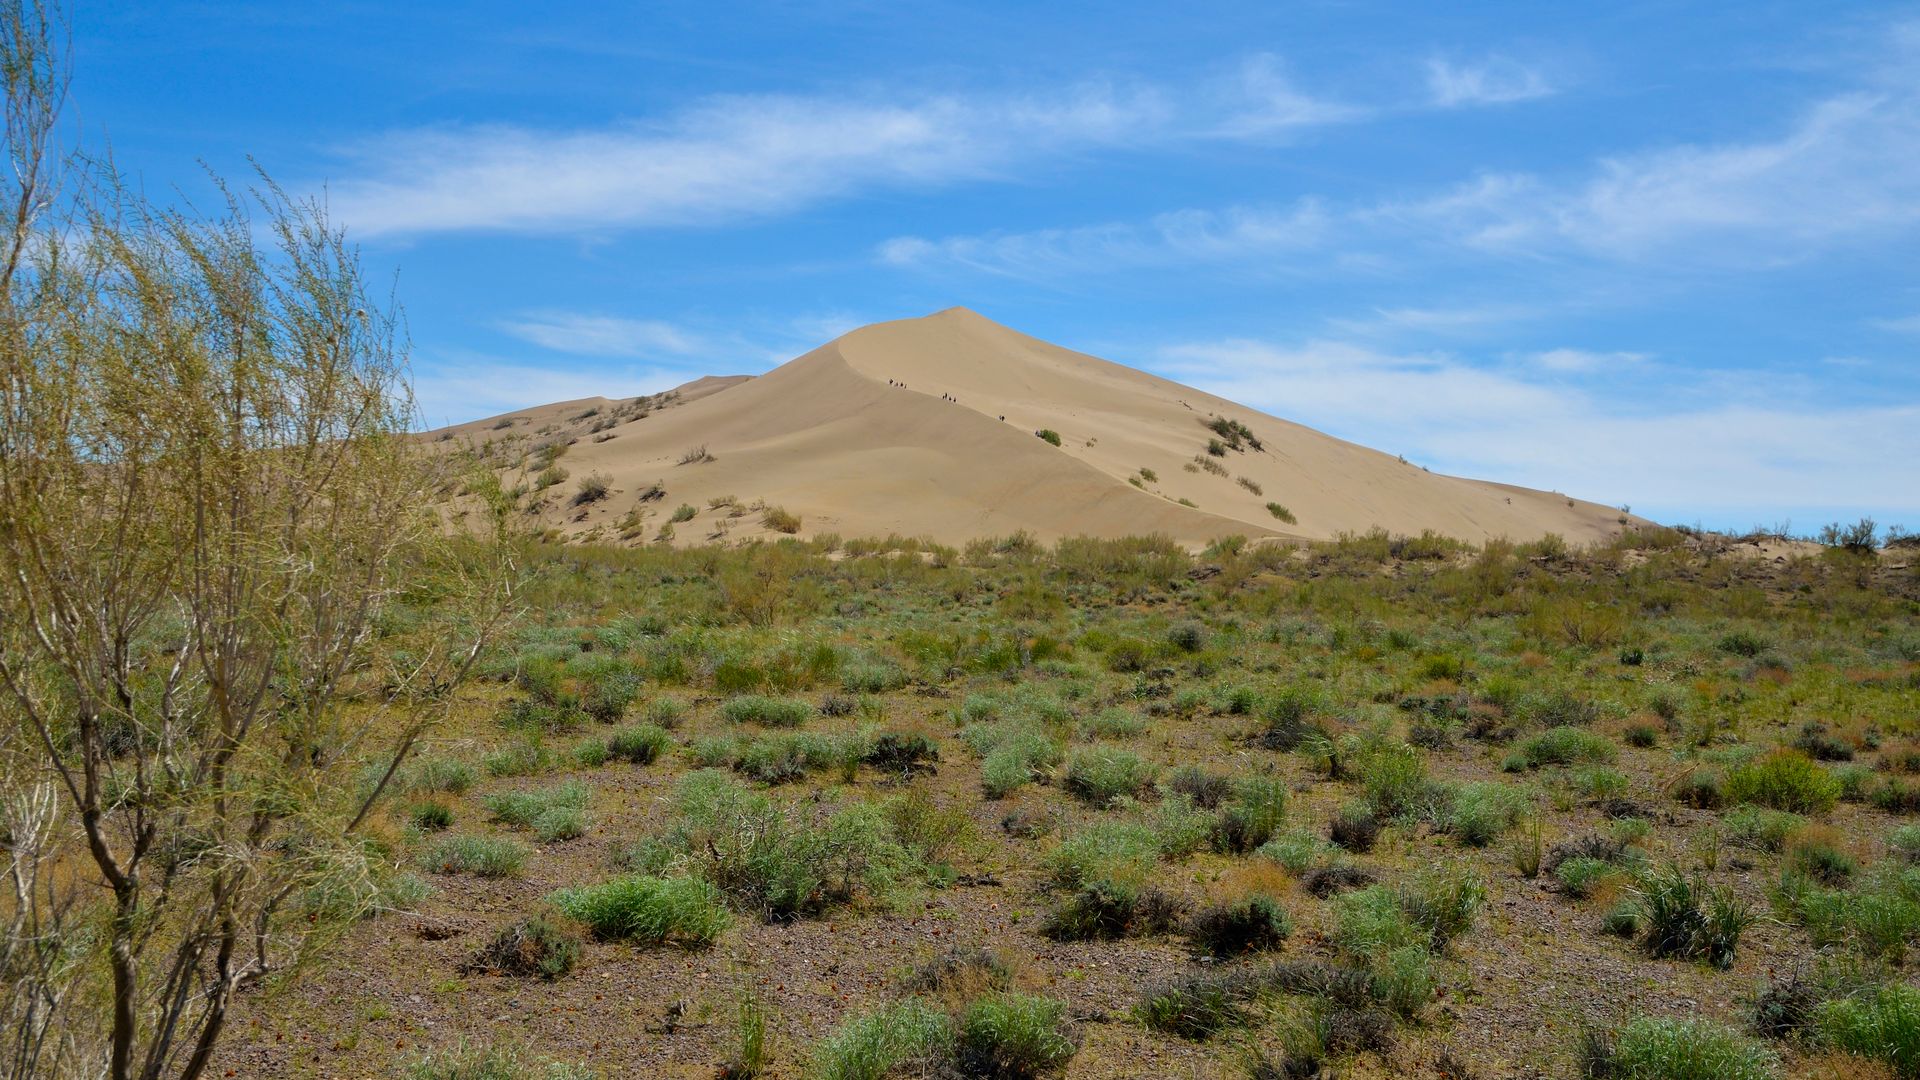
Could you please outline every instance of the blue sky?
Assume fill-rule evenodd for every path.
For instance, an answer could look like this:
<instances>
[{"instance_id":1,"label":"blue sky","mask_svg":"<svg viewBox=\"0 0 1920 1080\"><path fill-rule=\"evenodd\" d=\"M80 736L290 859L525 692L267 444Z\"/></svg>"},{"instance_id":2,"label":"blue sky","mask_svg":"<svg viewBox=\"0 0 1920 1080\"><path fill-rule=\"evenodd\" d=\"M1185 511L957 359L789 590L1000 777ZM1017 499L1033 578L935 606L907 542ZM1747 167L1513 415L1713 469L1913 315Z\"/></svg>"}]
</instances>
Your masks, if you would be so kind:
<instances>
[{"instance_id":1,"label":"blue sky","mask_svg":"<svg viewBox=\"0 0 1920 1080\"><path fill-rule=\"evenodd\" d=\"M963 305L1045 339L1154 371L1441 470L1561 490L1678 523L1813 526L1863 514L1920 529L1920 5L1770 3L1434 4L1353 2L1235 4L643 4L353 4L94 4L75 13L72 117L155 196L205 198L203 166L241 177L250 155L296 191L322 191L375 270L393 274L411 325L418 394L430 422L457 421L560 398L651 392L704 373L761 372L855 325Z\"/></svg>"}]
</instances>

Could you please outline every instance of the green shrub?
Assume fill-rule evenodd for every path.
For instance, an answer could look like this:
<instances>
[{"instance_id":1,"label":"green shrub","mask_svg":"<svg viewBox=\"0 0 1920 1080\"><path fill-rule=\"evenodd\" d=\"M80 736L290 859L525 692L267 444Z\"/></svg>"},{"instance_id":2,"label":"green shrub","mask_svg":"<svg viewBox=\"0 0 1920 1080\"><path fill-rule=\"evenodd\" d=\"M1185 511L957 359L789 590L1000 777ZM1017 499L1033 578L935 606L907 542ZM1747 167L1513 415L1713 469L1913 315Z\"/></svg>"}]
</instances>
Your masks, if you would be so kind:
<instances>
[{"instance_id":1,"label":"green shrub","mask_svg":"<svg viewBox=\"0 0 1920 1080\"><path fill-rule=\"evenodd\" d=\"M412 804L408 811L409 821L417 828L424 832L438 832L450 827L454 819L454 814L450 805L441 801L423 801Z\"/></svg>"},{"instance_id":2,"label":"green shrub","mask_svg":"<svg viewBox=\"0 0 1920 1080\"><path fill-rule=\"evenodd\" d=\"M1471 847L1484 847L1516 826L1527 809L1527 795L1512 786L1495 782L1465 783L1455 790L1444 821L1444 828L1461 843Z\"/></svg>"},{"instance_id":3,"label":"green shrub","mask_svg":"<svg viewBox=\"0 0 1920 1080\"><path fill-rule=\"evenodd\" d=\"M1471 930L1486 897L1485 884L1470 866L1450 869L1421 874L1399 890L1399 902L1411 922L1425 930L1429 948L1436 952L1444 951L1453 939Z\"/></svg>"},{"instance_id":4,"label":"green shrub","mask_svg":"<svg viewBox=\"0 0 1920 1080\"><path fill-rule=\"evenodd\" d=\"M1286 506L1277 502L1267 502L1266 507L1271 516L1287 524L1297 524L1297 519L1294 513Z\"/></svg>"},{"instance_id":5,"label":"green shrub","mask_svg":"<svg viewBox=\"0 0 1920 1080\"><path fill-rule=\"evenodd\" d=\"M1439 793L1427 777L1424 758L1416 748L1403 744L1380 747L1361 756L1357 768L1362 787L1362 797L1379 819L1392 820L1422 816L1429 812Z\"/></svg>"},{"instance_id":6,"label":"green shrub","mask_svg":"<svg viewBox=\"0 0 1920 1080\"><path fill-rule=\"evenodd\" d=\"M624 728L610 735L606 741L606 748L611 755L633 763L645 765L654 762L671 744L671 736L664 729L652 724L641 724Z\"/></svg>"},{"instance_id":7,"label":"green shrub","mask_svg":"<svg viewBox=\"0 0 1920 1080\"><path fill-rule=\"evenodd\" d=\"M1088 739L1101 738L1132 739L1145 732L1147 728L1145 720L1137 714L1122 708L1108 708L1094 714L1083 722L1080 729L1081 736Z\"/></svg>"},{"instance_id":8,"label":"green shrub","mask_svg":"<svg viewBox=\"0 0 1920 1080\"><path fill-rule=\"evenodd\" d=\"M560 890L547 898L562 914L588 927L598 938L652 944L670 941L689 946L709 945L732 923L718 890L708 882L688 877L658 877L635 874L592 885Z\"/></svg>"},{"instance_id":9,"label":"green shrub","mask_svg":"<svg viewBox=\"0 0 1920 1080\"><path fill-rule=\"evenodd\" d=\"M1887 1062L1898 1076L1910 1078L1920 1076L1920 989L1894 982L1858 997L1846 997L1824 1003L1816 1009L1815 1032L1820 1042L1835 1049Z\"/></svg>"},{"instance_id":10,"label":"green shrub","mask_svg":"<svg viewBox=\"0 0 1920 1080\"><path fill-rule=\"evenodd\" d=\"M1058 447L1062 445L1062 439L1058 432L1051 429L1044 428L1036 431L1036 436L1047 442L1051 445Z\"/></svg>"},{"instance_id":11,"label":"green shrub","mask_svg":"<svg viewBox=\"0 0 1920 1080\"><path fill-rule=\"evenodd\" d=\"M1750 803L1799 814L1821 814L1831 810L1840 797L1839 785L1827 771L1801 751L1785 748L1779 748L1750 763L1735 768L1728 776L1728 793L1737 802Z\"/></svg>"},{"instance_id":12,"label":"green shrub","mask_svg":"<svg viewBox=\"0 0 1920 1080\"><path fill-rule=\"evenodd\" d=\"M1156 986L1148 991L1136 1011L1141 1022L1150 1029L1189 1039L1203 1040L1226 1028L1243 1026L1250 1020L1244 1005L1245 991L1243 982L1231 976L1203 974Z\"/></svg>"},{"instance_id":13,"label":"green shrub","mask_svg":"<svg viewBox=\"0 0 1920 1080\"><path fill-rule=\"evenodd\" d=\"M439 757L422 757L415 760L396 777L396 786L403 792L426 793L463 794L471 788L477 778L472 765L455 759Z\"/></svg>"},{"instance_id":14,"label":"green shrub","mask_svg":"<svg viewBox=\"0 0 1920 1080\"><path fill-rule=\"evenodd\" d=\"M948 1015L917 999L909 999L850 1020L819 1044L814 1052L809 1075L817 1080L881 1080L903 1067L937 1062L951 1054L955 1036Z\"/></svg>"},{"instance_id":15,"label":"green shrub","mask_svg":"<svg viewBox=\"0 0 1920 1080\"><path fill-rule=\"evenodd\" d=\"M1154 768L1133 753L1111 748L1095 747L1074 752L1067 761L1064 786L1067 791L1084 801L1097 806L1106 806L1119 797L1136 795L1153 782Z\"/></svg>"},{"instance_id":16,"label":"green shrub","mask_svg":"<svg viewBox=\"0 0 1920 1080\"><path fill-rule=\"evenodd\" d=\"M483 801L495 820L512 827L532 829L542 840L549 841L574 838L585 831L584 810L590 796L590 789L581 781L571 780L554 787L536 791L503 793L489 796Z\"/></svg>"},{"instance_id":17,"label":"green shrub","mask_svg":"<svg viewBox=\"0 0 1920 1080\"><path fill-rule=\"evenodd\" d=\"M1211 904L1194 913L1187 922L1185 931L1189 944L1200 953L1217 958L1227 958L1276 949L1292 934L1292 921L1286 910L1269 896L1253 896L1237 900Z\"/></svg>"},{"instance_id":18,"label":"green shrub","mask_svg":"<svg viewBox=\"0 0 1920 1080\"><path fill-rule=\"evenodd\" d=\"M1638 907L1646 922L1646 945L1652 956L1700 959L1719 969L1731 968L1739 939L1755 918L1750 908L1725 886L1711 887L1675 868L1648 870L1641 875L1636 890Z\"/></svg>"},{"instance_id":19,"label":"green shrub","mask_svg":"<svg viewBox=\"0 0 1920 1080\"><path fill-rule=\"evenodd\" d=\"M1786 811L1770 810L1754 806L1743 806L1726 815L1723 822L1731 841L1742 846L1756 847L1768 851L1781 851L1788 837L1804 828L1807 823L1803 817Z\"/></svg>"},{"instance_id":20,"label":"green shrub","mask_svg":"<svg viewBox=\"0 0 1920 1080\"><path fill-rule=\"evenodd\" d=\"M1066 1002L1010 990L981 997L969 1004L960 1018L955 1046L956 1061L964 1075L1001 1080L1027 1080L1065 1066L1077 1050L1065 1020Z\"/></svg>"},{"instance_id":21,"label":"green shrub","mask_svg":"<svg viewBox=\"0 0 1920 1080\"><path fill-rule=\"evenodd\" d=\"M1048 883L1057 888L1076 889L1095 882L1114 880L1133 883L1143 882L1159 860L1160 839L1151 828L1133 822L1099 821L1069 836L1043 856L1041 864Z\"/></svg>"},{"instance_id":22,"label":"green shrub","mask_svg":"<svg viewBox=\"0 0 1920 1080\"><path fill-rule=\"evenodd\" d=\"M1537 733L1524 739L1517 745L1510 763L1517 762L1519 768L1537 768L1550 765L1568 765L1584 763L1604 764L1612 762L1617 754L1616 748L1605 736L1576 727L1562 726Z\"/></svg>"},{"instance_id":23,"label":"green shrub","mask_svg":"<svg viewBox=\"0 0 1920 1080\"><path fill-rule=\"evenodd\" d=\"M525 845L512 839L470 836L442 837L424 851L419 860L423 869L442 874L471 874L482 877L506 877L519 875L529 851Z\"/></svg>"},{"instance_id":24,"label":"green shrub","mask_svg":"<svg viewBox=\"0 0 1920 1080\"><path fill-rule=\"evenodd\" d=\"M536 735L516 741L485 755L482 763L489 775L502 778L536 775L550 770L555 764L554 755Z\"/></svg>"},{"instance_id":25,"label":"green shrub","mask_svg":"<svg viewBox=\"0 0 1920 1080\"><path fill-rule=\"evenodd\" d=\"M597 669L585 679L585 691L581 705L582 711L595 720L604 723L613 723L622 719L643 685L643 674L632 665L622 662L617 664Z\"/></svg>"},{"instance_id":26,"label":"green shrub","mask_svg":"<svg viewBox=\"0 0 1920 1080\"><path fill-rule=\"evenodd\" d=\"M1582 1066L1588 1080L1774 1080L1781 1075L1778 1058L1763 1045L1710 1021L1644 1017L1630 1022L1614 1035L1590 1037Z\"/></svg>"},{"instance_id":27,"label":"green shrub","mask_svg":"<svg viewBox=\"0 0 1920 1080\"><path fill-rule=\"evenodd\" d=\"M1562 860L1553 872L1563 892L1577 899L1584 899L1591 895L1600 883L1622 872L1620 868L1608 860L1585 856L1578 856Z\"/></svg>"},{"instance_id":28,"label":"green shrub","mask_svg":"<svg viewBox=\"0 0 1920 1080\"><path fill-rule=\"evenodd\" d=\"M1233 786L1233 798L1221 810L1212 830L1211 839L1213 848L1221 853L1243 854L1257 849L1269 840L1285 820L1287 800L1286 782L1278 776L1251 776L1239 779Z\"/></svg>"},{"instance_id":29,"label":"green shrub","mask_svg":"<svg viewBox=\"0 0 1920 1080\"><path fill-rule=\"evenodd\" d=\"M1431 953L1426 947L1409 944L1375 956L1369 972L1369 983L1374 997L1401 1017L1414 1018L1434 998L1437 984L1432 968Z\"/></svg>"},{"instance_id":30,"label":"green shrub","mask_svg":"<svg viewBox=\"0 0 1920 1080\"><path fill-rule=\"evenodd\" d=\"M740 724L748 723L771 727L799 727L815 713L813 707L806 701L754 695L744 695L728 700L720 710L721 716L731 723Z\"/></svg>"}]
</instances>

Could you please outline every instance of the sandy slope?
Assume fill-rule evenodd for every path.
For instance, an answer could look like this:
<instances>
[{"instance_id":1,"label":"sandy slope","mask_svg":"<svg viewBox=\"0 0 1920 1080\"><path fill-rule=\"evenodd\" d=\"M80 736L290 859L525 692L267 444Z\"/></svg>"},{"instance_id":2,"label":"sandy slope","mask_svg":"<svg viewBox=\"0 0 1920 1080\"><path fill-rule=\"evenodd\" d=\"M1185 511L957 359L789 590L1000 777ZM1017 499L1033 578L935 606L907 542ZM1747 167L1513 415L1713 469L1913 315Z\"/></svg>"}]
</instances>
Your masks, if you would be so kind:
<instances>
[{"instance_id":1,"label":"sandy slope","mask_svg":"<svg viewBox=\"0 0 1920 1080\"><path fill-rule=\"evenodd\" d=\"M649 484L664 483L666 498L646 504L649 538L676 505L691 504L700 514L675 530L680 542L704 540L727 520L731 538L759 534L758 515L729 519L706 508L708 500L728 495L783 507L804 517L803 534L930 536L949 543L1026 529L1041 537L1162 533L1193 543L1228 534L1322 537L1379 526L1400 534L1430 529L1473 541L1501 535L1526 540L1552 531L1580 543L1618 529L1619 510L1555 494L1429 473L1394 458L1139 371L1053 346L956 307L930 316L862 327L758 378L707 378L686 385L671 405L594 434L620 404L603 398L564 402L456 427L450 434L473 443L510 438L513 461L543 440L576 438L560 461L573 479L547 491L543 515L571 532L609 535ZM1208 458L1231 473L1223 478L1192 465L1214 436L1202 424L1217 415L1243 422L1264 445ZM592 472L610 477L615 494L589 507L571 506L574 482ZM677 465L688 449L703 444L715 460ZM1271 500L1290 508L1298 524L1279 522L1266 507ZM1058 449L1034 435L1043 427L1061 434ZM1158 478L1132 485L1144 467ZM1261 488L1259 495L1236 481L1243 476Z\"/></svg>"}]
</instances>

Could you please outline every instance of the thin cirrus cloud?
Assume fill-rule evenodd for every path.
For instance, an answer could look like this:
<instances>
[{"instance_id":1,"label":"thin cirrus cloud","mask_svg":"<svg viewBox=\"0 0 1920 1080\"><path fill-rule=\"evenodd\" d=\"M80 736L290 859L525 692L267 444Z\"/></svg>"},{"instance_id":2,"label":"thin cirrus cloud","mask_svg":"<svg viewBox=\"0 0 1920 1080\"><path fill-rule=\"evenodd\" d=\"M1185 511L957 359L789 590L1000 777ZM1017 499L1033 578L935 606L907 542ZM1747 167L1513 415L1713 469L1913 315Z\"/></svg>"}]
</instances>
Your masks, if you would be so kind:
<instances>
[{"instance_id":1,"label":"thin cirrus cloud","mask_svg":"<svg viewBox=\"0 0 1920 1080\"><path fill-rule=\"evenodd\" d=\"M1505 57L1491 57L1477 64L1457 64L1442 58L1431 59L1427 66L1427 83L1432 104L1442 108L1481 105L1499 105L1546 97L1556 92L1542 73L1535 68Z\"/></svg>"},{"instance_id":2,"label":"thin cirrus cloud","mask_svg":"<svg viewBox=\"0 0 1920 1080\"><path fill-rule=\"evenodd\" d=\"M347 148L346 175L330 183L330 203L338 219L363 237L469 231L552 233L719 224L762 218L873 190L1005 179L1014 167L1094 149L1145 148L1187 140L1224 139L1270 140L1293 130L1362 120L1370 110L1313 95L1292 83L1277 58L1261 53L1246 60L1234 76L1164 86L1141 82L1090 81L1022 94L892 95L886 98L780 95L712 97L669 117L560 132L505 125L455 126L396 132Z\"/></svg>"},{"instance_id":3,"label":"thin cirrus cloud","mask_svg":"<svg viewBox=\"0 0 1920 1080\"><path fill-rule=\"evenodd\" d=\"M1639 510L1672 514L1739 513L1765 506L1884 506L1901 513L1920 511L1920 491L1910 483L1911 432L1920 422L1920 405L1785 408L1760 400L1730 400L1722 393L1701 394L1704 405L1649 412L1578 387L1537 381L1525 366L1498 371L1446 353L1397 353L1332 339L1289 344L1233 339L1168 345L1157 352L1155 368L1203 389L1389 452L1399 452L1443 472L1488 477L1614 503L1631 499Z\"/></svg>"},{"instance_id":4,"label":"thin cirrus cloud","mask_svg":"<svg viewBox=\"0 0 1920 1080\"><path fill-rule=\"evenodd\" d=\"M552 310L531 311L499 322L497 329L549 351L582 356L625 358L640 358L662 354L687 355L702 351L706 345L698 336L667 322Z\"/></svg>"},{"instance_id":5,"label":"thin cirrus cloud","mask_svg":"<svg viewBox=\"0 0 1920 1080\"><path fill-rule=\"evenodd\" d=\"M1138 222L941 238L897 237L878 246L876 258L893 265L954 265L991 272L1035 276L1195 261L1290 257L1304 267L1337 265L1341 254L1369 245L1389 247L1405 259L1435 244L1450 254L1465 250L1500 256L1578 256L1621 262L1667 259L1678 265L1761 266L1799 261L1837 244L1881 242L1920 226L1920 53L1920 32L1895 35L1896 51L1916 63L1870 69L1858 87L1813 103L1771 135L1745 141L1673 145L1597 160L1582 177L1565 182L1525 173L1483 173L1442 189L1369 204L1344 204L1308 195L1294 207L1187 208ZM1196 246L1163 221L1272 222L1300 213L1298 207L1312 207L1312 229L1219 227L1211 230L1211 243ZM1901 330L1902 319L1881 326Z\"/></svg>"},{"instance_id":6,"label":"thin cirrus cloud","mask_svg":"<svg viewBox=\"0 0 1920 1080\"><path fill-rule=\"evenodd\" d=\"M876 252L879 261L896 267L948 263L991 273L1023 278L1080 273L1095 269L1110 271L1175 262L1208 262L1250 251L1304 250L1318 245L1328 233L1329 217L1318 201L1307 200L1290 207L1232 207L1221 210L1183 210L1162 214L1143 223L1118 223L1072 228L951 237L937 240L902 236L883 243Z\"/></svg>"}]
</instances>

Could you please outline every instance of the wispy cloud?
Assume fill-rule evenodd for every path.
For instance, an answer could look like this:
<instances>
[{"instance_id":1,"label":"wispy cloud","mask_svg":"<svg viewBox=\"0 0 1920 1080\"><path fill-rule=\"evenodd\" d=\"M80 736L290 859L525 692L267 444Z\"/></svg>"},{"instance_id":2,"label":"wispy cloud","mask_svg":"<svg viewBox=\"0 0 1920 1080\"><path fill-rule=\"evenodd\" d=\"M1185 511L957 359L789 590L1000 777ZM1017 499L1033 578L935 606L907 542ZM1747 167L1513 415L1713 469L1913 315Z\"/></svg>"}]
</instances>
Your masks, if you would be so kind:
<instances>
[{"instance_id":1,"label":"wispy cloud","mask_svg":"<svg viewBox=\"0 0 1920 1080\"><path fill-rule=\"evenodd\" d=\"M1222 114L1213 134L1237 138L1268 137L1300 129L1359 120L1370 114L1367 108L1315 96L1300 89L1288 75L1279 57L1263 52L1244 60L1237 78L1228 82L1222 95Z\"/></svg>"},{"instance_id":2,"label":"wispy cloud","mask_svg":"<svg viewBox=\"0 0 1920 1080\"><path fill-rule=\"evenodd\" d=\"M617 398L659 392L707 373L692 366L653 365L550 368L463 350L439 350L416 361L413 374L413 388L421 420L431 428L547 403L593 397Z\"/></svg>"},{"instance_id":3,"label":"wispy cloud","mask_svg":"<svg viewBox=\"0 0 1920 1080\"><path fill-rule=\"evenodd\" d=\"M1458 64L1442 58L1431 59L1427 65L1428 87L1432 104L1444 108L1478 105L1498 105L1540 98L1553 94L1555 90L1539 70L1506 57L1491 57L1476 64Z\"/></svg>"},{"instance_id":4,"label":"wispy cloud","mask_svg":"<svg viewBox=\"0 0 1920 1080\"><path fill-rule=\"evenodd\" d=\"M882 244L875 253L881 262L897 266L949 263L991 273L1027 278L1141 267L1181 261L1203 262L1285 250L1303 250L1319 243L1327 231L1327 216L1318 203L1310 200L1285 208L1233 207L1218 211L1184 210L1163 214L1145 222L942 238L899 237Z\"/></svg>"},{"instance_id":5,"label":"wispy cloud","mask_svg":"<svg viewBox=\"0 0 1920 1080\"><path fill-rule=\"evenodd\" d=\"M1520 356L1522 362L1547 371L1568 374L1615 373L1644 364L1651 358L1648 353L1621 351L1597 351L1562 347Z\"/></svg>"},{"instance_id":6,"label":"wispy cloud","mask_svg":"<svg viewBox=\"0 0 1920 1080\"><path fill-rule=\"evenodd\" d=\"M1920 334L1920 313L1910 316L1872 320L1871 325L1877 329L1900 334Z\"/></svg>"},{"instance_id":7,"label":"wispy cloud","mask_svg":"<svg viewBox=\"0 0 1920 1080\"><path fill-rule=\"evenodd\" d=\"M1920 483L1911 459L1912 430L1920 423L1920 403L1894 403L1878 407L1833 407L1758 397L1652 410L1627 387L1614 398L1536 378L1525 366L1499 369L1446 353L1394 353L1336 340L1311 340L1292 344L1240 339L1170 345L1157 352L1156 368L1201 388L1451 473L1494 478L1610 502L1695 515L1783 505L1879 507L1905 514L1920 513ZM1569 348L1554 354L1606 357Z\"/></svg>"},{"instance_id":8,"label":"wispy cloud","mask_svg":"<svg viewBox=\"0 0 1920 1080\"><path fill-rule=\"evenodd\" d=\"M561 132L504 126L453 127L395 133L356 148L349 176L331 186L336 217L360 236L466 230L550 232L707 223L762 216L875 187L936 184L984 176L1044 149L1051 154L1126 142L1139 131L1161 128L1168 109L1153 90L1091 84L1033 97L974 98L939 95L905 103L791 96L720 97L661 121Z\"/></svg>"},{"instance_id":9,"label":"wispy cloud","mask_svg":"<svg viewBox=\"0 0 1920 1080\"><path fill-rule=\"evenodd\" d=\"M552 310L538 310L503 320L495 325L505 333L550 351L583 356L634 358L653 356L663 353L685 355L701 351L704 345L698 336L667 322Z\"/></svg>"}]
</instances>

